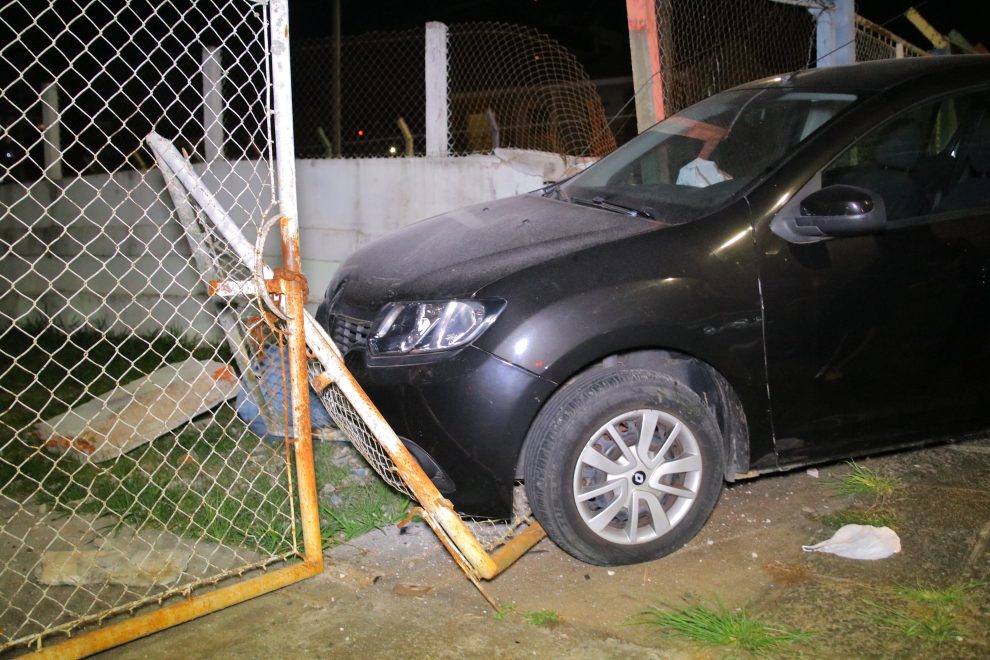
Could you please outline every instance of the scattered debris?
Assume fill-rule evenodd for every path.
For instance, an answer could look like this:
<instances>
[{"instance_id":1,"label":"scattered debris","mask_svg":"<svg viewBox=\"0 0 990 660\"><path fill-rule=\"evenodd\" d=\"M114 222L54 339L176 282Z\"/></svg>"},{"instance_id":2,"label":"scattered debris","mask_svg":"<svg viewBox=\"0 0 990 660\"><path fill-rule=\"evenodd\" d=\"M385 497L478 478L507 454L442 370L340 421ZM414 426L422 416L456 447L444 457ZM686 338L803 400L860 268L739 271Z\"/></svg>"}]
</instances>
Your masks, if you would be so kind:
<instances>
[{"instance_id":1,"label":"scattered debris","mask_svg":"<svg viewBox=\"0 0 990 660\"><path fill-rule=\"evenodd\" d=\"M812 477L813 478L819 478L819 470L816 468L810 468L806 470L806 474Z\"/></svg>"},{"instance_id":2,"label":"scattered debris","mask_svg":"<svg viewBox=\"0 0 990 660\"><path fill-rule=\"evenodd\" d=\"M167 366L86 402L62 414L39 423L35 428L47 450L61 454L70 453L85 461L100 462L117 457L178 427L219 404L235 396L238 388L237 379L230 367L222 362L190 359Z\"/></svg>"},{"instance_id":3,"label":"scattered debris","mask_svg":"<svg viewBox=\"0 0 990 660\"><path fill-rule=\"evenodd\" d=\"M964 573L971 573L975 572L978 560L980 560L986 549L988 541L990 538L990 522L987 522L983 527L979 533L971 551L965 562L965 569Z\"/></svg>"},{"instance_id":4,"label":"scattered debris","mask_svg":"<svg viewBox=\"0 0 990 660\"><path fill-rule=\"evenodd\" d=\"M792 563L787 563L776 560L763 565L763 569L766 574L777 583L783 586L794 586L813 581L815 577L811 570L806 566L802 564Z\"/></svg>"},{"instance_id":5,"label":"scattered debris","mask_svg":"<svg viewBox=\"0 0 990 660\"><path fill-rule=\"evenodd\" d=\"M392 593L399 596L413 597L426 596L434 590L432 586L407 583L396 583L392 589Z\"/></svg>"},{"instance_id":6,"label":"scattered debris","mask_svg":"<svg viewBox=\"0 0 990 660\"><path fill-rule=\"evenodd\" d=\"M802 546L803 550L809 552L823 552L847 558L869 560L883 559L900 552L901 548L900 540L896 532L887 527L877 527L866 525L849 524L842 527L828 540L809 546Z\"/></svg>"},{"instance_id":7,"label":"scattered debris","mask_svg":"<svg viewBox=\"0 0 990 660\"><path fill-rule=\"evenodd\" d=\"M110 547L102 550L72 550L64 551L54 550L44 552L36 572L36 578L41 584L78 586L83 585L113 583L131 586L171 585L178 581L192 554L185 553L149 551L146 546L141 552L127 554L125 548Z\"/></svg>"}]
</instances>

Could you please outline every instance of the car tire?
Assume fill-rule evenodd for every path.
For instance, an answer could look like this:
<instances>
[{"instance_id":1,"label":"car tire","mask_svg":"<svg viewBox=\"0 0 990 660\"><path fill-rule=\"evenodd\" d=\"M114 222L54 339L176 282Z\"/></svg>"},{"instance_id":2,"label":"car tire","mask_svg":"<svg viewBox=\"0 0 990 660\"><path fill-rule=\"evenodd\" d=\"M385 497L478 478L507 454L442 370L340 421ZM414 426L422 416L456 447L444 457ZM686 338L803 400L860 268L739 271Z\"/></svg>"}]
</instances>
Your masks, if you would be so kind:
<instances>
[{"instance_id":1,"label":"car tire","mask_svg":"<svg viewBox=\"0 0 990 660\"><path fill-rule=\"evenodd\" d=\"M711 410L693 390L669 376L649 369L607 368L588 371L566 384L553 395L536 418L527 437L524 459L525 489L535 517L558 546L579 560L596 565L619 565L648 561L667 555L685 544L703 527L716 503L723 484L723 442ZM653 433L641 435L642 428L652 426Z\"/></svg>"}]
</instances>

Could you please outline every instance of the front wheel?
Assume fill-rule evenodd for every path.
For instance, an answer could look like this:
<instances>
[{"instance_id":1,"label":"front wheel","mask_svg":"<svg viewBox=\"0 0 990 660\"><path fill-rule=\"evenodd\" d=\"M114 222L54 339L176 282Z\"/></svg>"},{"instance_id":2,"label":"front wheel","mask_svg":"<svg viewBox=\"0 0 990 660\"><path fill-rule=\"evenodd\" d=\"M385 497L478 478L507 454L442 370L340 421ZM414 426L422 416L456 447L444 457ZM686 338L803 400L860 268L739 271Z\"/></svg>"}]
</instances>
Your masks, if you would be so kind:
<instances>
[{"instance_id":1,"label":"front wheel","mask_svg":"<svg viewBox=\"0 0 990 660\"><path fill-rule=\"evenodd\" d=\"M673 552L693 537L705 523L718 498L722 485L722 439L710 410L693 390L665 374L645 369L609 368L589 371L563 387L548 402L529 431L524 458L524 472L527 495L536 518L559 547L580 560L597 565L618 565L652 560Z\"/></svg>"}]
</instances>

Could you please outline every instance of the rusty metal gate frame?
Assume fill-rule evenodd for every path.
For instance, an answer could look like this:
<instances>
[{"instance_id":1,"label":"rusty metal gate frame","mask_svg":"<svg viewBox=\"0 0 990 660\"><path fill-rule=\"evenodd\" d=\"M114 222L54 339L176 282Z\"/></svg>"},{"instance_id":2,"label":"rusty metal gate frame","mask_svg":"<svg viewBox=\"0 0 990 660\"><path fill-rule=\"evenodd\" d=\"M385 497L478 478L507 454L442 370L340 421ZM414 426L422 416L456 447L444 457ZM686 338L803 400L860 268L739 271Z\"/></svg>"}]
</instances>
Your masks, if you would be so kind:
<instances>
[{"instance_id":1,"label":"rusty metal gate frame","mask_svg":"<svg viewBox=\"0 0 990 660\"><path fill-rule=\"evenodd\" d=\"M545 536L544 529L534 521L527 521L525 528L490 552L428 477L416 460L388 424L346 367L339 351L326 331L303 309L305 334L299 333L291 339L303 339L311 360L307 379L304 355L303 378L298 378L297 355L292 355L293 402L309 400L307 387L311 384L349 439L388 483L412 496L419 503L414 512L425 520L465 574L494 608L500 606L480 582L495 578ZM265 231L260 234L256 245L252 246L195 173L187 159L165 138L152 132L146 139L161 168L178 181L234 252L255 275L255 280L244 282L215 282L211 284L212 293L222 297L253 296L265 297L271 292L286 292L289 285L301 286L302 276L276 278L276 272L260 260ZM334 386L359 419L368 437L355 437L354 420L341 419L339 407L325 395ZM283 240L291 224L284 216L281 220ZM177 205L185 203L183 195L178 195L173 198ZM297 425L309 437L312 429ZM273 280L280 282L280 287L272 285Z\"/></svg>"},{"instance_id":2,"label":"rusty metal gate frame","mask_svg":"<svg viewBox=\"0 0 990 660\"><path fill-rule=\"evenodd\" d=\"M274 119L273 124L276 149L277 196L281 218L282 259L281 277L272 282L281 295L287 331L292 403L291 419L297 436L291 441L294 450L295 473L303 546L300 561L205 593L193 595L185 600L91 630L69 639L38 650L32 655L43 658L80 658L96 653L284 587L321 573L324 568L309 417L309 407L304 330L304 292L300 265L295 183L288 21L288 0L268 0L270 21L270 50Z\"/></svg>"}]
</instances>

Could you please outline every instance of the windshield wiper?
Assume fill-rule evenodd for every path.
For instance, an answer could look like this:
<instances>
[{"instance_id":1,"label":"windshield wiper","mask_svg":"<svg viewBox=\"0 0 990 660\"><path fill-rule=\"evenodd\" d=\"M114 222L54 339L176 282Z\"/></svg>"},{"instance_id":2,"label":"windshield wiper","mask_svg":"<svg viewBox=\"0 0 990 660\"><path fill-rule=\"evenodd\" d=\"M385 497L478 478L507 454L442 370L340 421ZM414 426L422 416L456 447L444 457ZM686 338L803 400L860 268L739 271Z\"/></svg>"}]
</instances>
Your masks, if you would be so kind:
<instances>
[{"instance_id":1,"label":"windshield wiper","mask_svg":"<svg viewBox=\"0 0 990 660\"><path fill-rule=\"evenodd\" d=\"M596 207L634 217L645 217L651 219L655 219L651 209L647 207L639 208L627 206L610 201L601 196L595 196L590 199L586 199L571 197L569 201L579 204Z\"/></svg>"}]
</instances>

